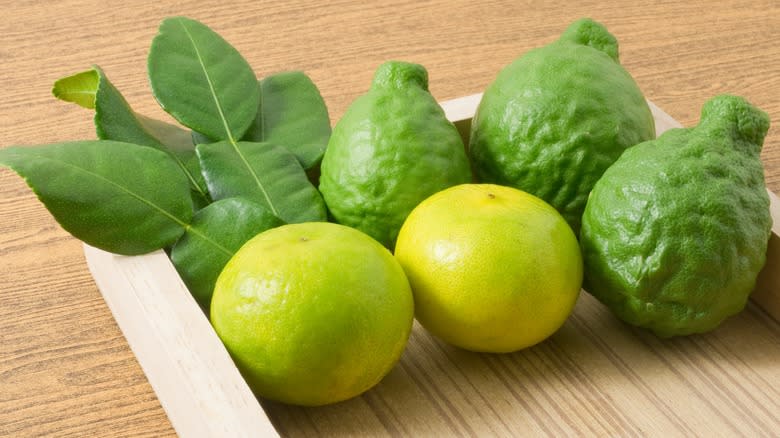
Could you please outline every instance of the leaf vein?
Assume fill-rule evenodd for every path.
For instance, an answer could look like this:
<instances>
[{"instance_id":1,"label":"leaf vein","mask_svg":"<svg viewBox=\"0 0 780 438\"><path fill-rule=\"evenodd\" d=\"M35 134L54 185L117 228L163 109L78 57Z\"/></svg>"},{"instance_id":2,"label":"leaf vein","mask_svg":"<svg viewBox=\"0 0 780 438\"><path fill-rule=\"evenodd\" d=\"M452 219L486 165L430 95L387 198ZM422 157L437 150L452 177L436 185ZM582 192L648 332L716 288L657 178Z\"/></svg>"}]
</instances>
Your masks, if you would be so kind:
<instances>
[{"instance_id":1,"label":"leaf vein","mask_svg":"<svg viewBox=\"0 0 780 438\"><path fill-rule=\"evenodd\" d=\"M162 214L184 228L188 227L187 223L168 211L131 190L99 174L69 162L55 159L44 155L29 154L25 153L25 155L46 161L54 161L64 166L71 167L88 175L105 182L115 187L121 192L123 192Z\"/></svg>"},{"instance_id":2,"label":"leaf vein","mask_svg":"<svg viewBox=\"0 0 780 438\"><path fill-rule=\"evenodd\" d=\"M205 65L199 49L189 30L182 19L176 20L181 26L191 43L204 74L212 96L215 102L219 114L227 135L227 139L234 149L254 180L264 197L273 214L278 216L279 214L267 191L256 173L240 150L235 139L233 137L230 128L223 111L222 106L213 85L211 78Z\"/></svg>"},{"instance_id":3,"label":"leaf vein","mask_svg":"<svg viewBox=\"0 0 780 438\"><path fill-rule=\"evenodd\" d=\"M214 101L228 139L232 143L236 142L234 141L229 125L227 121L220 101L212 82L211 78L198 47L194 39L188 29L183 20L179 19L178 21L191 43L208 85L211 94Z\"/></svg>"},{"instance_id":4,"label":"leaf vein","mask_svg":"<svg viewBox=\"0 0 780 438\"><path fill-rule=\"evenodd\" d=\"M226 248L217 242L209 238L206 234L202 233L196 228L192 226L188 226L187 231L200 238L226 254L226 255L230 256L234 255L234 252Z\"/></svg>"},{"instance_id":5,"label":"leaf vein","mask_svg":"<svg viewBox=\"0 0 780 438\"><path fill-rule=\"evenodd\" d=\"M279 213L271 199L262 182L260 181L259 177L244 155L239 148L237 143L231 141L230 145L231 144L239 157L248 170L250 174L266 200L273 214L278 217Z\"/></svg>"},{"instance_id":6,"label":"leaf vein","mask_svg":"<svg viewBox=\"0 0 780 438\"><path fill-rule=\"evenodd\" d=\"M91 95L95 95L95 92L91 90L67 90L69 91L62 92L61 95L81 94Z\"/></svg>"}]
</instances>

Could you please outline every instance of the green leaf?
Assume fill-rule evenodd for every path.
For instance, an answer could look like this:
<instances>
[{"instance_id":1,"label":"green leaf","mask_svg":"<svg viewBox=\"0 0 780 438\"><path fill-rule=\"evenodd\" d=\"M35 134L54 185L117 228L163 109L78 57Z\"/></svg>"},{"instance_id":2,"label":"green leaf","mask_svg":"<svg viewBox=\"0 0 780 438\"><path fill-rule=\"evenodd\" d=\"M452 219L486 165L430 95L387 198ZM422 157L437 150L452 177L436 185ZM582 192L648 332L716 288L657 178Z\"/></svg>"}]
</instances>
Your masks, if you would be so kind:
<instances>
[{"instance_id":1,"label":"green leaf","mask_svg":"<svg viewBox=\"0 0 780 438\"><path fill-rule=\"evenodd\" d=\"M155 119L150 118L140 114L134 113L144 130L154 138L162 147L161 149L169 152L180 153L178 152L194 153L194 144L188 130L184 129L179 126ZM100 92L98 95L98 102L100 102ZM156 147L150 143L145 145Z\"/></svg>"},{"instance_id":2,"label":"green leaf","mask_svg":"<svg viewBox=\"0 0 780 438\"><path fill-rule=\"evenodd\" d=\"M271 75L259 81L260 99L258 110L254 121L244 136L243 140L257 142L267 142L281 145L289 149L299 160L305 169L311 169L321 161L331 133L330 121L326 105L316 85L302 72L294 71Z\"/></svg>"},{"instance_id":3,"label":"green leaf","mask_svg":"<svg viewBox=\"0 0 780 438\"><path fill-rule=\"evenodd\" d=\"M305 172L296 158L283 147L267 143L239 142L235 144L225 141L214 143L197 145L196 150L201 162L201 168L210 192L215 200L241 196L251 199L266 207L276 216L288 223L294 223L312 221L323 221L327 219L325 205L320 194L308 180Z\"/></svg>"},{"instance_id":4,"label":"green leaf","mask_svg":"<svg viewBox=\"0 0 780 438\"><path fill-rule=\"evenodd\" d=\"M162 150L166 149L165 145L147 130L138 115L134 113L127 102L98 66L93 66L93 68L58 80L54 83L53 93L56 97L62 100L76 103L86 108L95 110L95 125L98 138L126 142L154 147Z\"/></svg>"},{"instance_id":5,"label":"green leaf","mask_svg":"<svg viewBox=\"0 0 780 438\"><path fill-rule=\"evenodd\" d=\"M170 154L190 181L194 199L198 202L210 202L206 187L198 167L188 166L188 162L194 154L194 146L188 131L176 126L135 113L122 95L97 65L91 69L56 81L53 90L54 95L63 100L77 103L87 108L95 108L95 117L94 121L98 138L105 140L112 140L153 147ZM91 96L90 102L85 96Z\"/></svg>"},{"instance_id":6,"label":"green leaf","mask_svg":"<svg viewBox=\"0 0 780 438\"><path fill-rule=\"evenodd\" d=\"M201 173L200 164L195 152L195 147L190 132L174 125L137 114L138 119L148 132L152 133L155 138L159 139L161 143L165 145L165 150L174 158L185 173L190 183L192 197L196 211L212 202L204 178Z\"/></svg>"},{"instance_id":7,"label":"green leaf","mask_svg":"<svg viewBox=\"0 0 780 438\"><path fill-rule=\"evenodd\" d=\"M196 131L191 131L191 137L193 144L197 145L199 144L203 144L214 143L215 141L200 133Z\"/></svg>"},{"instance_id":8,"label":"green leaf","mask_svg":"<svg viewBox=\"0 0 780 438\"><path fill-rule=\"evenodd\" d=\"M91 245L114 253L130 255L146 253L172 244L182 235L193 214L187 179L178 166L167 154L153 148L113 141L82 141L31 147L11 147L0 149L0 164L9 167L23 177L46 207L64 229L77 238Z\"/></svg>"},{"instance_id":9,"label":"green leaf","mask_svg":"<svg viewBox=\"0 0 780 438\"><path fill-rule=\"evenodd\" d=\"M54 96L64 101L71 102L88 109L95 109L95 96L98 85L98 76L95 70L89 70L56 80L52 91Z\"/></svg>"},{"instance_id":10,"label":"green leaf","mask_svg":"<svg viewBox=\"0 0 780 438\"><path fill-rule=\"evenodd\" d=\"M158 35L153 40L148 59L148 73L154 96L163 108L184 125L213 139L234 141L241 138L256 116L259 94L255 75L248 63L237 50L216 33L200 22L183 17L173 17L164 20L160 26Z\"/></svg>"},{"instance_id":11,"label":"green leaf","mask_svg":"<svg viewBox=\"0 0 780 438\"><path fill-rule=\"evenodd\" d=\"M259 204L244 198L228 198L213 203L196 213L192 220L191 225L173 247L170 256L177 270L192 294L204 309L208 309L215 284L220 272L236 251L247 241L260 232L283 224L283 222Z\"/></svg>"},{"instance_id":12,"label":"green leaf","mask_svg":"<svg viewBox=\"0 0 780 438\"><path fill-rule=\"evenodd\" d=\"M194 205L196 211L208 205L212 202L211 196L208 192L207 185L202 173L200 166L200 161L194 151L185 158L184 154L179 155L184 162L184 164L188 171L193 177L197 187L202 187L202 189L194 189L191 182L191 195Z\"/></svg>"}]
</instances>

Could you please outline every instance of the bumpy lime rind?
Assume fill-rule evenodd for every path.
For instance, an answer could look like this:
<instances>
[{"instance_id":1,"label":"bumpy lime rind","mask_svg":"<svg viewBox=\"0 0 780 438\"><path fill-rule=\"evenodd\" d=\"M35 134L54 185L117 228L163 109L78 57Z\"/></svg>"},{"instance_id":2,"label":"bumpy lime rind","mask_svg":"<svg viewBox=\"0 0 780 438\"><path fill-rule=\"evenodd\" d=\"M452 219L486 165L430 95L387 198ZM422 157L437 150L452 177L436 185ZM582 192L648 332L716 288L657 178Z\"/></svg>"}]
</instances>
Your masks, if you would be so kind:
<instances>
[{"instance_id":1,"label":"bumpy lime rind","mask_svg":"<svg viewBox=\"0 0 780 438\"><path fill-rule=\"evenodd\" d=\"M423 90L428 91L428 75L427 71L422 65L404 62L392 61L382 64L376 71L372 83L372 88L395 88L400 89L417 86Z\"/></svg>"},{"instance_id":2,"label":"bumpy lime rind","mask_svg":"<svg viewBox=\"0 0 780 438\"><path fill-rule=\"evenodd\" d=\"M319 186L334 221L361 230L389 248L393 248L399 229L406 217L417 204L432 194L450 186L471 181L471 171L461 138L455 126L446 119L444 112L427 89L428 82L426 70L421 65L392 61L379 66L370 90L354 102L334 128L323 161Z\"/></svg>"},{"instance_id":3,"label":"bumpy lime rind","mask_svg":"<svg viewBox=\"0 0 780 438\"><path fill-rule=\"evenodd\" d=\"M603 25L588 18L582 18L572 23L562 34L559 39L560 41L589 46L606 54L616 62L619 62L619 45L617 40Z\"/></svg>"},{"instance_id":4,"label":"bumpy lime rind","mask_svg":"<svg viewBox=\"0 0 780 438\"><path fill-rule=\"evenodd\" d=\"M700 124L696 128L670 130L656 140L643 143L627 150L594 187L584 213L580 239L585 265L585 289L610 308L621 319L631 324L649 329L662 337L708 332L743 309L763 265L772 224L762 167L759 155L769 124L767 115L740 97L724 95L715 97L704 105Z\"/></svg>"},{"instance_id":5,"label":"bumpy lime rind","mask_svg":"<svg viewBox=\"0 0 780 438\"><path fill-rule=\"evenodd\" d=\"M485 92L473 121L469 149L477 179L483 182L512 186L536 195L555 207L575 231L579 231L582 212L593 185L626 148L655 137L654 119L640 89L630 75L618 62L618 44L614 37L600 24L584 18L572 24L556 42L530 51L502 70Z\"/></svg>"}]
</instances>

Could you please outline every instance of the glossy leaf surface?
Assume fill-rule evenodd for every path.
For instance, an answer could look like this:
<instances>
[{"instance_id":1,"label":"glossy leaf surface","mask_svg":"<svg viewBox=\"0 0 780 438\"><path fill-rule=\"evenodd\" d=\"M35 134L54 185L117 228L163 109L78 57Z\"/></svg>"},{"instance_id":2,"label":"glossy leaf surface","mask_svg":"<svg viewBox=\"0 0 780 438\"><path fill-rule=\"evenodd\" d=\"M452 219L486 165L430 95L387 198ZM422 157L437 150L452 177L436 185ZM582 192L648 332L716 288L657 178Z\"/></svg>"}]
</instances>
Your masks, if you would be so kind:
<instances>
[{"instance_id":1,"label":"glossy leaf surface","mask_svg":"<svg viewBox=\"0 0 780 438\"><path fill-rule=\"evenodd\" d=\"M316 189L309 181L305 172L296 158L286 148L268 143L240 142L235 144L225 141L215 143L198 145L196 149L201 165L202 171L213 199L217 200L239 196L246 197L259 203L285 222L290 223L313 221L325 221L327 217L324 201Z\"/></svg>"},{"instance_id":2,"label":"glossy leaf surface","mask_svg":"<svg viewBox=\"0 0 780 438\"><path fill-rule=\"evenodd\" d=\"M184 125L213 139L236 141L241 138L255 117L259 99L256 77L250 66L237 50L220 36L202 23L185 17L172 17L163 21L152 43L148 59L148 73L154 96L163 108Z\"/></svg>"},{"instance_id":3,"label":"glossy leaf surface","mask_svg":"<svg viewBox=\"0 0 780 438\"><path fill-rule=\"evenodd\" d=\"M95 109L94 122L99 139L112 140L153 147L169 153L189 179L193 193L193 199L201 203L209 203L208 191L198 168L187 164L194 155L194 145L190 137L189 132L177 126L143 116L134 112L126 100L98 66L93 66L93 68L56 81L53 90L55 96L66 101L76 103L86 108Z\"/></svg>"},{"instance_id":4,"label":"glossy leaf surface","mask_svg":"<svg viewBox=\"0 0 780 438\"><path fill-rule=\"evenodd\" d=\"M181 236L194 213L187 179L176 163L168 154L149 147L113 141L83 141L32 147L11 147L0 149L0 164L9 167L22 176L61 226L77 238L91 245L114 253L132 255L146 253L172 244Z\"/></svg>"},{"instance_id":5,"label":"glossy leaf surface","mask_svg":"<svg viewBox=\"0 0 780 438\"><path fill-rule=\"evenodd\" d=\"M331 133L330 121L326 105L316 85L302 72L294 71L271 75L259 81L260 97L258 109L255 119L243 139L248 141L273 143L285 147L295 155L306 170L315 166L321 161Z\"/></svg>"},{"instance_id":6,"label":"glossy leaf surface","mask_svg":"<svg viewBox=\"0 0 780 438\"><path fill-rule=\"evenodd\" d=\"M257 203L244 198L228 198L213 203L199 211L193 217L191 225L174 246L170 254L171 260L190 291L203 308L208 309L215 283L222 269L236 251L248 240L263 231L283 224L283 222Z\"/></svg>"}]
</instances>

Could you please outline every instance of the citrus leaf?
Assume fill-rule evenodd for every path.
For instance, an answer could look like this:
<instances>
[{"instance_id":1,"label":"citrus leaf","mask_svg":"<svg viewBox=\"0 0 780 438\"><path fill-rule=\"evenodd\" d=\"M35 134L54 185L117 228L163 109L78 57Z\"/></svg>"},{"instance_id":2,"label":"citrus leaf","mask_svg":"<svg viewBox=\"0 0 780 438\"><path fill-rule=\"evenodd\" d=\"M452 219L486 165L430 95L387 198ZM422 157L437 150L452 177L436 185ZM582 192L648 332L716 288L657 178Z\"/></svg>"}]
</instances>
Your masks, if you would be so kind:
<instances>
[{"instance_id":1,"label":"citrus leaf","mask_svg":"<svg viewBox=\"0 0 780 438\"><path fill-rule=\"evenodd\" d=\"M200 133L196 131L191 131L191 137L193 144L197 145L199 144L203 144L214 143L215 141Z\"/></svg>"},{"instance_id":2,"label":"citrus leaf","mask_svg":"<svg viewBox=\"0 0 780 438\"><path fill-rule=\"evenodd\" d=\"M89 70L56 80L52 93L58 98L62 100L75 103L86 108L95 110L95 125L98 138L150 146L163 150L167 147L159 140L144 126L139 116L134 113L127 102L98 66L94 66Z\"/></svg>"},{"instance_id":3,"label":"citrus leaf","mask_svg":"<svg viewBox=\"0 0 780 438\"><path fill-rule=\"evenodd\" d=\"M129 255L142 254L173 244L182 234L193 213L186 177L169 155L153 148L120 142L97 140L54 144L34 147L11 147L0 149L0 164L10 168L22 176L61 226L77 238L93 246L115 253Z\"/></svg>"},{"instance_id":4,"label":"citrus leaf","mask_svg":"<svg viewBox=\"0 0 780 438\"><path fill-rule=\"evenodd\" d=\"M229 198L214 202L196 213L192 220L191 225L173 247L170 254L171 260L190 291L203 308L208 309L216 281L222 269L236 251L247 241L260 232L283 224L283 222L259 204L244 198Z\"/></svg>"},{"instance_id":5,"label":"citrus leaf","mask_svg":"<svg viewBox=\"0 0 780 438\"><path fill-rule=\"evenodd\" d=\"M207 185L202 173L200 166L200 162L197 156L194 152L184 161L184 165L188 171L193 177L198 187L202 187L202 189L193 189L192 183L190 186L191 188L191 195L194 205L196 211L208 205L212 202L212 198L208 192Z\"/></svg>"},{"instance_id":6,"label":"citrus leaf","mask_svg":"<svg viewBox=\"0 0 780 438\"><path fill-rule=\"evenodd\" d=\"M173 17L164 20L160 25L159 32L153 40L148 58L148 72L153 94L163 108L184 125L213 139L234 141L241 138L254 118L257 111L259 96L256 77L250 66L237 50L216 33L200 22L184 17Z\"/></svg>"},{"instance_id":7,"label":"citrus leaf","mask_svg":"<svg viewBox=\"0 0 780 438\"><path fill-rule=\"evenodd\" d=\"M212 197L216 200L238 196L242 196L255 201L267 208L276 216L288 223L312 221L323 221L327 219L325 205L318 191L308 180L305 172L294 155L281 146L268 143L240 142L234 144L226 141L197 145L196 150L201 163L201 168Z\"/></svg>"},{"instance_id":8,"label":"citrus leaf","mask_svg":"<svg viewBox=\"0 0 780 438\"><path fill-rule=\"evenodd\" d=\"M205 184L198 168L193 168L186 163L194 156L194 145L188 131L171 124L146 117L134 112L126 100L98 66L94 66L90 69L56 81L53 90L54 95L64 101L73 102L90 109L95 109L94 122L99 139L124 142L153 147L168 153L174 158L191 183L194 200L209 203L209 198ZM86 96L92 96L90 101Z\"/></svg>"},{"instance_id":9,"label":"citrus leaf","mask_svg":"<svg viewBox=\"0 0 780 438\"><path fill-rule=\"evenodd\" d=\"M195 147L190 132L177 126L141 115L136 113L138 119L148 132L152 133L165 146L165 150L174 158L185 173L190 183L192 197L196 211L212 202L208 191L207 186L201 172L200 164L195 152Z\"/></svg>"},{"instance_id":10,"label":"citrus leaf","mask_svg":"<svg viewBox=\"0 0 780 438\"><path fill-rule=\"evenodd\" d=\"M184 129L179 126L155 119L150 118L138 113L134 113L142 128L154 138L157 142L163 146L163 150L175 153L182 152L191 155L194 151L195 145L188 130ZM100 98L101 94L99 92L98 97L98 105L100 105ZM151 144L144 145L155 147Z\"/></svg>"},{"instance_id":11,"label":"citrus leaf","mask_svg":"<svg viewBox=\"0 0 780 438\"><path fill-rule=\"evenodd\" d=\"M315 166L321 161L331 133L330 121L326 105L316 85L302 72L294 71L271 75L259 81L260 99L258 110L254 120L243 139L247 141L274 143L285 147L295 155L306 170Z\"/></svg>"},{"instance_id":12,"label":"citrus leaf","mask_svg":"<svg viewBox=\"0 0 780 438\"><path fill-rule=\"evenodd\" d=\"M64 101L71 102L88 109L95 109L95 96L98 86L98 76L94 70L88 70L57 80L54 85L52 91L55 97Z\"/></svg>"}]
</instances>

